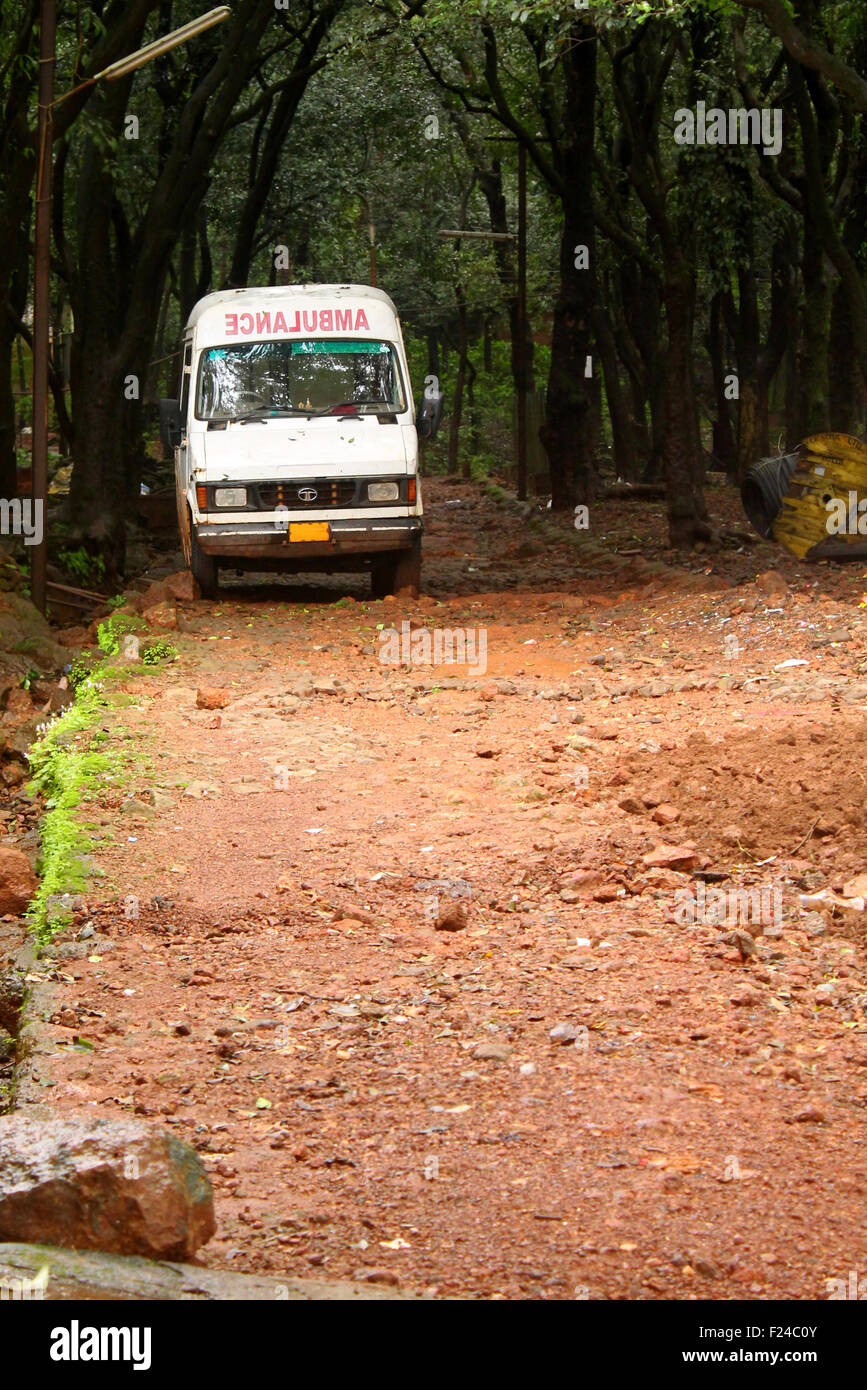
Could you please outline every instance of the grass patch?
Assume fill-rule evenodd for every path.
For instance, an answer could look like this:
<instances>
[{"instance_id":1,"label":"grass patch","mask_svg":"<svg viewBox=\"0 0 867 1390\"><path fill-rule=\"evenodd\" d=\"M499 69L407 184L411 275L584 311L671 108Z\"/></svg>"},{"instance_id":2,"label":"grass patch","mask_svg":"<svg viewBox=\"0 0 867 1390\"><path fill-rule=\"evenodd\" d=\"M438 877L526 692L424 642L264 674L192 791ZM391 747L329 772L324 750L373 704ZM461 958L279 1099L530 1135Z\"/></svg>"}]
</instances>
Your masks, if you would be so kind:
<instances>
[{"instance_id":1,"label":"grass patch","mask_svg":"<svg viewBox=\"0 0 867 1390\"><path fill-rule=\"evenodd\" d=\"M60 716L50 721L28 754L32 775L27 792L43 796L47 810L41 826L39 866L40 886L28 909L27 921L38 942L44 942L69 921L69 913L56 908L61 895L82 889L89 872L88 857L93 845L88 825L79 817L82 804L94 799L107 784L117 786L136 758L129 752L100 748L110 738L100 726L106 711L130 703L124 692L111 693L111 680L129 677L129 668L113 668L106 662L75 681L76 699Z\"/></svg>"}]
</instances>

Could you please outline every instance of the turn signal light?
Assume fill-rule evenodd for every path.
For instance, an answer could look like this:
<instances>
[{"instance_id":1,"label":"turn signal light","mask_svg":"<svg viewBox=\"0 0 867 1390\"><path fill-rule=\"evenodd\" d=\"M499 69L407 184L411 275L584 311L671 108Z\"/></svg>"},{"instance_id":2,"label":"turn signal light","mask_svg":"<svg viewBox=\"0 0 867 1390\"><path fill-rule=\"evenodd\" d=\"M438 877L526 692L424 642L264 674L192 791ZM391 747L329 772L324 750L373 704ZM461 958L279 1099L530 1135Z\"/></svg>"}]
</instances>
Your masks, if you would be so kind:
<instances>
[{"instance_id":1,"label":"turn signal light","mask_svg":"<svg viewBox=\"0 0 867 1390\"><path fill-rule=\"evenodd\" d=\"M207 488L203 485L197 485L196 490L197 503L200 510L207 510Z\"/></svg>"},{"instance_id":2,"label":"turn signal light","mask_svg":"<svg viewBox=\"0 0 867 1390\"><path fill-rule=\"evenodd\" d=\"M415 504L416 500L416 481L415 477L411 477L408 481L408 503L411 505Z\"/></svg>"}]
</instances>

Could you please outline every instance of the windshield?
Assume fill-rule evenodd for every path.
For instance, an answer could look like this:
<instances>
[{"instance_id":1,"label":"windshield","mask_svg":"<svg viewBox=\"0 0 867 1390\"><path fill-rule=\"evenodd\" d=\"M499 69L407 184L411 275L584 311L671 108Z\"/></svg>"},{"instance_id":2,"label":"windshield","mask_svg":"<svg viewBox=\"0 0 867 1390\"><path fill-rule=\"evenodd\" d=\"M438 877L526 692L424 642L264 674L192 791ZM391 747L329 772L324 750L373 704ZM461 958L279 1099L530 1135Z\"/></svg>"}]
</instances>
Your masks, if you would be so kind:
<instances>
[{"instance_id":1,"label":"windshield","mask_svg":"<svg viewBox=\"0 0 867 1390\"><path fill-rule=\"evenodd\" d=\"M200 358L196 404L197 419L222 420L285 414L327 414L342 406L348 413L381 412L397 413L406 409L400 371L394 347L386 342L332 339L267 341L205 349Z\"/></svg>"}]
</instances>

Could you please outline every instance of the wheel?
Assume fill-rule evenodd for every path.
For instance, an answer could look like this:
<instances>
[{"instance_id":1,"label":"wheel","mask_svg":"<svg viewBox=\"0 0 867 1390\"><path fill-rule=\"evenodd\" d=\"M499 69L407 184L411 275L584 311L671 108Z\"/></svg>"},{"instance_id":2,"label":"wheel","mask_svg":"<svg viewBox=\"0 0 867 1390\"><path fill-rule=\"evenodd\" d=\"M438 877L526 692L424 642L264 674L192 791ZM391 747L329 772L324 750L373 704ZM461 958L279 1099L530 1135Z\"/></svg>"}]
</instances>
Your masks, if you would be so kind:
<instances>
[{"instance_id":1,"label":"wheel","mask_svg":"<svg viewBox=\"0 0 867 1390\"><path fill-rule=\"evenodd\" d=\"M371 593L374 598L382 598L389 594L396 594L403 589L411 589L416 597L420 588L422 555L420 538L416 538L409 549L396 552L389 552L374 560L371 576Z\"/></svg>"},{"instance_id":2,"label":"wheel","mask_svg":"<svg viewBox=\"0 0 867 1390\"><path fill-rule=\"evenodd\" d=\"M215 558L204 553L199 545L194 528L190 525L190 568L200 587L202 597L206 599L216 599L218 591L218 566Z\"/></svg>"},{"instance_id":3,"label":"wheel","mask_svg":"<svg viewBox=\"0 0 867 1390\"><path fill-rule=\"evenodd\" d=\"M394 592L398 593L402 589L411 589L417 598L421 582L422 555L421 536L415 538L410 549L398 552L395 558L394 567Z\"/></svg>"}]
</instances>

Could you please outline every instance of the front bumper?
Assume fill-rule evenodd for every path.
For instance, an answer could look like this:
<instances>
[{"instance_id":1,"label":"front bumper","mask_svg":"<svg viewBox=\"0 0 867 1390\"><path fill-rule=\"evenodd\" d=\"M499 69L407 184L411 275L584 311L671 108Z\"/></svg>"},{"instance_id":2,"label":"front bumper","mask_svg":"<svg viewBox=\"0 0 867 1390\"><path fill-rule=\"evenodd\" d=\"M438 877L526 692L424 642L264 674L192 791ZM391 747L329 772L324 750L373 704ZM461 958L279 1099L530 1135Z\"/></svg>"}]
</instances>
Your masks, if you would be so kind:
<instances>
[{"instance_id":1,"label":"front bumper","mask_svg":"<svg viewBox=\"0 0 867 1390\"><path fill-rule=\"evenodd\" d=\"M285 523L281 526L268 522L194 524L196 539L202 552L228 562L237 559L266 559L289 562L311 559L342 559L410 548L423 531L423 522L420 516L394 518L348 519L329 519L330 541L291 541ZM306 516L294 517L290 520L308 520Z\"/></svg>"}]
</instances>

